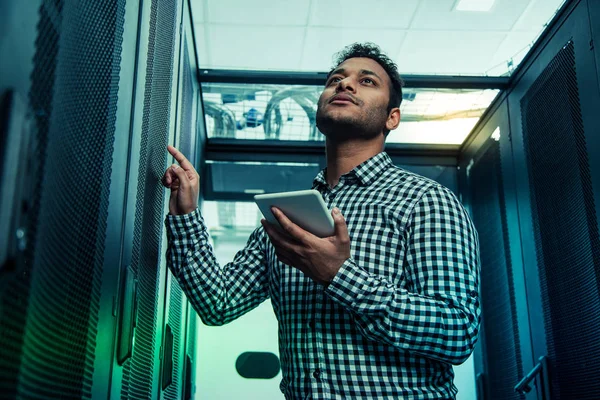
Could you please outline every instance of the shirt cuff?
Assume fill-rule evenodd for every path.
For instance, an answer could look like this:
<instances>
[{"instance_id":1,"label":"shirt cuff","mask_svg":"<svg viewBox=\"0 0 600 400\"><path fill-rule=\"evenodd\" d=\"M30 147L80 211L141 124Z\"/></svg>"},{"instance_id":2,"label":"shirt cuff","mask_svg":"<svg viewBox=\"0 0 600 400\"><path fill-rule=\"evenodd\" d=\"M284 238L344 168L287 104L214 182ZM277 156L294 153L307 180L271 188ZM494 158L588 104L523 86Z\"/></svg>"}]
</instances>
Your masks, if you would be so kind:
<instances>
[{"instance_id":1,"label":"shirt cuff","mask_svg":"<svg viewBox=\"0 0 600 400\"><path fill-rule=\"evenodd\" d=\"M176 239L188 237L196 235L205 231L206 229L204 222L199 209L197 208L190 213L182 215L174 215L168 214L166 217L165 222L167 237Z\"/></svg>"},{"instance_id":2,"label":"shirt cuff","mask_svg":"<svg viewBox=\"0 0 600 400\"><path fill-rule=\"evenodd\" d=\"M343 264L334 278L325 289L325 293L331 297L335 301L349 310L353 310L355 306L366 293L371 292L375 277L370 274L358 266L352 259L348 259Z\"/></svg>"}]
</instances>

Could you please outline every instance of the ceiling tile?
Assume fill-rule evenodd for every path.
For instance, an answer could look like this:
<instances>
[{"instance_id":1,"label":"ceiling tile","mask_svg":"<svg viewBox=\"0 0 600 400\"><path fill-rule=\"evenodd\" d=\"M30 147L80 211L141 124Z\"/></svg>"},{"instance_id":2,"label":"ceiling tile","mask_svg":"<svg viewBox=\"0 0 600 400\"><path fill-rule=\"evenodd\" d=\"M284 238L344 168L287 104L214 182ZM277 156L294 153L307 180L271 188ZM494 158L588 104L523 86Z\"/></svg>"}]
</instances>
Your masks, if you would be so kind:
<instances>
[{"instance_id":1,"label":"ceiling tile","mask_svg":"<svg viewBox=\"0 0 600 400\"><path fill-rule=\"evenodd\" d=\"M503 75L507 70L506 61L512 57L515 61L515 68L529 46L565 0L497 0L490 12L461 12L453 10L457 0L402 0L399 8L397 0L379 0L368 3L363 0L306 0L283 1L259 0L252 2L237 0L191 0L192 11L196 27L196 38L201 68L246 68L278 70L327 71L332 66L334 54L353 42L373 42L381 46L384 52L396 59L402 72L420 74Z\"/></svg>"},{"instance_id":2,"label":"ceiling tile","mask_svg":"<svg viewBox=\"0 0 600 400\"><path fill-rule=\"evenodd\" d=\"M545 24L547 24L558 10L565 0L532 0L531 4L526 9L514 27L515 30L533 30L538 29L541 31Z\"/></svg>"},{"instance_id":3,"label":"ceiling tile","mask_svg":"<svg viewBox=\"0 0 600 400\"><path fill-rule=\"evenodd\" d=\"M532 43L537 36L537 31L516 31L508 34L505 39L498 48L491 61L491 66L494 66L502 64L506 64L507 61L527 52L531 46Z\"/></svg>"},{"instance_id":4,"label":"ceiling tile","mask_svg":"<svg viewBox=\"0 0 600 400\"><path fill-rule=\"evenodd\" d=\"M215 25L209 25L209 36L210 66L204 67L231 69L246 69L297 70L300 60L305 28L298 27L279 27L267 26L261 27L251 26Z\"/></svg>"},{"instance_id":5,"label":"ceiling tile","mask_svg":"<svg viewBox=\"0 0 600 400\"><path fill-rule=\"evenodd\" d=\"M311 9L310 26L339 27L350 29L377 28L405 29L410 25L413 15L419 4L419 0L403 0L400 2L396 0L383 0L367 2L363 0L330 0L326 1L314 1Z\"/></svg>"},{"instance_id":6,"label":"ceiling tile","mask_svg":"<svg viewBox=\"0 0 600 400\"><path fill-rule=\"evenodd\" d=\"M415 74L440 74L483 75L488 68L493 57L506 34L495 32L480 32L474 36L472 32L458 31L409 31L405 38L400 52L396 59L400 72Z\"/></svg>"},{"instance_id":7,"label":"ceiling tile","mask_svg":"<svg viewBox=\"0 0 600 400\"><path fill-rule=\"evenodd\" d=\"M204 22L204 0L192 0L190 1L191 7L192 21L195 25L196 24Z\"/></svg>"},{"instance_id":8,"label":"ceiling tile","mask_svg":"<svg viewBox=\"0 0 600 400\"><path fill-rule=\"evenodd\" d=\"M301 61L301 70L306 71L329 71L332 66L334 54L342 50L344 46L357 42L372 42L380 46L382 50L393 58L399 51L406 32L399 30L363 29L315 28L308 28L304 46L303 57Z\"/></svg>"},{"instance_id":9,"label":"ceiling tile","mask_svg":"<svg viewBox=\"0 0 600 400\"><path fill-rule=\"evenodd\" d=\"M509 31L511 29L527 6L530 0L497 0L492 8L490 12L480 12L456 11L454 8L456 0L423 0L415 16L411 29L428 30L460 30L483 31Z\"/></svg>"},{"instance_id":10,"label":"ceiling tile","mask_svg":"<svg viewBox=\"0 0 600 400\"><path fill-rule=\"evenodd\" d=\"M196 42L196 46L200 68L207 68L211 63L209 56L209 52L211 50L206 47L207 39L206 27L205 24L194 24L194 34Z\"/></svg>"},{"instance_id":11,"label":"ceiling tile","mask_svg":"<svg viewBox=\"0 0 600 400\"><path fill-rule=\"evenodd\" d=\"M268 0L255 0L251 1L243 0L204 0L208 2L208 15L204 17L209 23L256 25L282 25L305 26L308 19L308 12L310 0L278 1Z\"/></svg>"}]
</instances>

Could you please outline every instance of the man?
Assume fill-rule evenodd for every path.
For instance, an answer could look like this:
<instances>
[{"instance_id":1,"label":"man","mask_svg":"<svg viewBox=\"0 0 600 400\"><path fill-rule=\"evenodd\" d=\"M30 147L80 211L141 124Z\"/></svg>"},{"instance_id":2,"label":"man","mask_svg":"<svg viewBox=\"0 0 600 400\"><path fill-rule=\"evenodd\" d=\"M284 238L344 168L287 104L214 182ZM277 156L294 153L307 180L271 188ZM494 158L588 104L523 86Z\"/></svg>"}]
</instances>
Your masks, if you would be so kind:
<instances>
[{"instance_id":1,"label":"man","mask_svg":"<svg viewBox=\"0 0 600 400\"><path fill-rule=\"evenodd\" d=\"M355 44L345 49L329 76L318 104L317 126L326 137L327 167L315 178L313 187L319 190L332 212L335 224L335 236L321 239L293 224L277 209L273 210L283 230L263 221L231 263L220 270L209 244L207 231L197 207L199 186L197 173L181 153L169 146L169 151L179 163L166 170L162 183L171 190L170 213L166 222L169 241L168 258L170 268L205 324L220 325L230 322L270 298L279 324L279 343L283 378L280 387L287 399L343 399L454 399L457 391L453 383L452 365L464 362L471 353L477 338L480 316L478 293L478 248L477 235L464 209L450 191L433 181L395 167L383 149L386 135L400 124L401 81L394 63L372 45Z\"/></svg>"}]
</instances>

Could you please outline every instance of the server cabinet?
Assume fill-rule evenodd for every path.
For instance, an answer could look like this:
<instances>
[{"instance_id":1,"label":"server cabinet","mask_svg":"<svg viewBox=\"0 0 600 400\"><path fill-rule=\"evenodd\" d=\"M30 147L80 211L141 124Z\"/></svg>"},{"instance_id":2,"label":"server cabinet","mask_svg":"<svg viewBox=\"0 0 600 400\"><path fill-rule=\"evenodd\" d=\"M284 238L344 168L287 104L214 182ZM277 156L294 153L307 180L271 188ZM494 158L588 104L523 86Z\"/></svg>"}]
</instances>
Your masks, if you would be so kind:
<instances>
[{"instance_id":1,"label":"server cabinet","mask_svg":"<svg viewBox=\"0 0 600 400\"><path fill-rule=\"evenodd\" d=\"M195 397L196 389L196 383L197 357L196 353L197 329L198 317L190 302L186 301L186 309L185 313L186 317L185 336L184 366L183 379L183 394L182 399L186 400L190 400Z\"/></svg>"},{"instance_id":2,"label":"server cabinet","mask_svg":"<svg viewBox=\"0 0 600 400\"><path fill-rule=\"evenodd\" d=\"M598 220L600 185L600 167L597 157L592 157L599 144L597 134L600 124L594 112L600 107L600 94L596 64L598 56L592 40L597 31L593 18L598 18L596 1L573 1L568 3L514 75L507 93L493 106L464 147L461 159L461 186L467 197L476 224L481 231L483 324L478 363L480 398L590 399L599 397L600 348L598 338L600 305Z\"/></svg>"},{"instance_id":3,"label":"server cabinet","mask_svg":"<svg viewBox=\"0 0 600 400\"><path fill-rule=\"evenodd\" d=\"M21 26L35 26L35 39L9 31L6 40L23 49L35 44L31 68L23 64L22 71L31 71L29 94L24 106L31 114L31 140L22 158L20 181L25 181L28 196L20 198L13 208L14 215L24 218L13 271L2 271L2 375L2 395L9 397L38 398L62 397L89 398L95 396L106 397L111 358L114 304L108 290L110 278L118 275L118 268L125 182L122 171L127 155L129 117L130 93L124 78L133 72L133 60L126 55L135 51L135 39L131 39L130 23L136 30L137 6L120 1L101 1L86 3L66 1L38 1L39 8L18 7L21 13L15 20ZM16 2L4 2L2 8L15 10ZM36 19L29 13L35 9Z\"/></svg>"},{"instance_id":4,"label":"server cabinet","mask_svg":"<svg viewBox=\"0 0 600 400\"><path fill-rule=\"evenodd\" d=\"M520 71L508 99L511 119L512 145L515 164L519 215L534 358L538 363L538 399L556 399L563 398L594 399L600 397L600 343L598 339L600 303L599 284L600 260L600 241L598 235L598 205L600 169L594 155L597 150L599 122L596 115L600 104L596 61L590 24L589 6L595 1L575 1L570 3L538 49Z\"/></svg>"},{"instance_id":5,"label":"server cabinet","mask_svg":"<svg viewBox=\"0 0 600 400\"><path fill-rule=\"evenodd\" d=\"M508 103L503 94L462 151L460 163L460 182L464 201L470 212L479 234L481 266L481 280L480 294L482 313L480 340L475 352L478 394L480 399L526 399L524 395L515 392L514 387L523 375L523 371L533 367L529 326L529 318L525 290L518 219L509 122ZM536 398L534 390L526 398Z\"/></svg>"},{"instance_id":6,"label":"server cabinet","mask_svg":"<svg viewBox=\"0 0 600 400\"><path fill-rule=\"evenodd\" d=\"M166 275L164 318L162 347L163 351L161 358L160 399L178 399L182 397L184 357L184 351L185 343L183 339L185 323L185 307L183 293L179 285L167 268L164 254L167 247L166 238L163 234L163 244L161 254L161 262ZM182 111L181 89L182 81L182 47L184 43L182 39L183 23L182 19L183 11L183 2L179 1L173 10L174 14L175 32L172 53L173 63L172 70L173 80L171 86L171 108L173 112L169 126L169 136L168 143L176 145L187 136L181 131ZM161 221L163 221L168 210L168 191L165 191L165 206ZM166 143L163 150L168 159L172 157L166 153ZM189 148L186 157L190 156L191 147Z\"/></svg>"},{"instance_id":7,"label":"server cabinet","mask_svg":"<svg viewBox=\"0 0 600 400\"><path fill-rule=\"evenodd\" d=\"M165 316L161 381L161 398L168 399L179 399L191 394L193 387L194 377L190 375L194 370L192 362L196 357L188 353L188 346L194 344L195 332L190 336L187 330L188 318L187 301L179 284L169 271L167 271L167 281L165 297ZM194 164L196 159L195 144L195 100L198 94L197 82L194 86L195 76L195 69L194 47L191 35L191 20L188 2L183 2L180 16L178 19L177 30L179 34L176 40L177 58L174 68L177 78L174 82L174 97L176 114L172 126L174 133L172 143Z\"/></svg>"},{"instance_id":8,"label":"server cabinet","mask_svg":"<svg viewBox=\"0 0 600 400\"><path fill-rule=\"evenodd\" d=\"M136 71L134 88L135 98L132 110L131 136L127 174L127 202L125 209L123 244L119 289L121 295L118 302L119 327L115 332L118 344L115 348L112 376L111 398L157 398L161 392L161 360L164 356L165 291L167 287L164 257L164 218L166 211L165 191L159 181L167 166L166 145L173 140L175 112L176 68L178 25L182 2L154 0L141 2L139 18L139 30Z\"/></svg>"},{"instance_id":9,"label":"server cabinet","mask_svg":"<svg viewBox=\"0 0 600 400\"><path fill-rule=\"evenodd\" d=\"M0 122L0 219L2 223L0 229L0 342L0 398L15 398L19 389L19 376L23 350L23 339L27 314L31 281L32 240L35 236L35 217L31 210L24 210L20 205L33 197L32 185L20 186L16 182L31 181L40 168L33 163L36 134L36 128L30 98L34 65L32 61L36 52L36 41L41 1L32 2L30 7L20 7L17 1L5 1L0 4L0 23L4 29L0 39Z\"/></svg>"}]
</instances>

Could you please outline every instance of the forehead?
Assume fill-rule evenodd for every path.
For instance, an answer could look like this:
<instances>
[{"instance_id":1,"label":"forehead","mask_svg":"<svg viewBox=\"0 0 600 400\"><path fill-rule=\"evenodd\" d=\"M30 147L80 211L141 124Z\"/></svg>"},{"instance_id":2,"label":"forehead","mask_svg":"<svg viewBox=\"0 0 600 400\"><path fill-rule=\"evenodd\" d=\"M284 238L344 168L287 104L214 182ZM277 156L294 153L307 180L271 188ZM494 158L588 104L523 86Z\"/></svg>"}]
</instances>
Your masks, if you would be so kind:
<instances>
[{"instance_id":1,"label":"forehead","mask_svg":"<svg viewBox=\"0 0 600 400\"><path fill-rule=\"evenodd\" d=\"M352 72L358 72L362 70L366 70L374 72L376 74L387 83L391 85L391 80L383 67L379 63L372 59L364 57L354 57L346 60L337 66L334 70L342 68L347 71Z\"/></svg>"}]
</instances>

